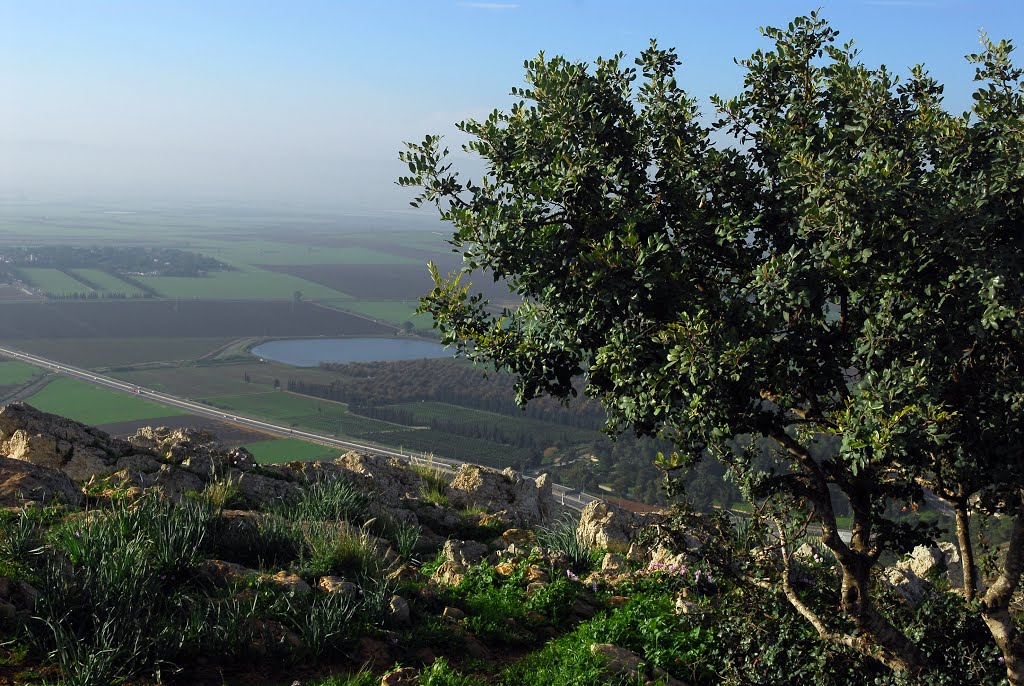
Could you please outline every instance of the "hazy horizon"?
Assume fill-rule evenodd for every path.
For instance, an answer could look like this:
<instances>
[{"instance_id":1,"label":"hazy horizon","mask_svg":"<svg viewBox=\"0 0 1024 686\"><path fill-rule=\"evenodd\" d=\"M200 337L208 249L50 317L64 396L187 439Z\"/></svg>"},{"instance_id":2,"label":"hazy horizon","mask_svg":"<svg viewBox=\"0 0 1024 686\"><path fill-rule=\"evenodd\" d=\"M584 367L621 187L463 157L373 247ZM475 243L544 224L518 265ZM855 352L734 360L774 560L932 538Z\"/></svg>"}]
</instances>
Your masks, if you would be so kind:
<instances>
[{"instance_id":1,"label":"hazy horizon","mask_svg":"<svg viewBox=\"0 0 1024 686\"><path fill-rule=\"evenodd\" d=\"M961 56L978 48L977 31L987 29L993 38L1020 38L1024 13L1015 2L972 2L968 0L852 0L848 2L699 3L647 2L395 2L380 4L304 0L293 3L93 0L78 2L0 0L0 84L10 99L0 111L0 203L53 202L240 205L308 211L343 210L408 217L410 192L393 184L405 167L396 159L403 141L441 132L456 150L455 122L510 105L509 89L522 83L523 61L542 51L588 61L624 50L630 64L652 37L677 48L683 62L680 83L705 105L711 93L734 94L742 85L742 71L732 61L768 44L756 31L760 25L780 25L819 6L844 39L855 39L868 65L884 63L900 75L913 63L924 62L947 88L947 108L957 111L968 108L972 69Z\"/></svg>"}]
</instances>

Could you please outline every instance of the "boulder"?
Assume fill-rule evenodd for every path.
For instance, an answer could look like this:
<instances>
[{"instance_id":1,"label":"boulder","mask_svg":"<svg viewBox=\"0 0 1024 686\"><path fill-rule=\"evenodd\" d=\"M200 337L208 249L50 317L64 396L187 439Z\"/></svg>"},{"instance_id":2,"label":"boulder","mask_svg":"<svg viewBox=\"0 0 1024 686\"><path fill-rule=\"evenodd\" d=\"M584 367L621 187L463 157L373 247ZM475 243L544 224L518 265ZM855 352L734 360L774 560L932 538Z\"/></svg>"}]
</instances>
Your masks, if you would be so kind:
<instances>
[{"instance_id":1,"label":"boulder","mask_svg":"<svg viewBox=\"0 0 1024 686\"><path fill-rule=\"evenodd\" d=\"M446 561L452 562L460 566L467 567L480 562L486 557L489 551L487 546L482 543L475 541L467 541L450 539L446 541L440 553L440 557Z\"/></svg>"},{"instance_id":2,"label":"boulder","mask_svg":"<svg viewBox=\"0 0 1024 686\"><path fill-rule=\"evenodd\" d=\"M42 412L22 402L17 402L0 407L0 454L37 465L57 469L64 469L73 480L84 481L96 475L104 476L115 471L114 464L118 458L133 452L131 445L100 430L60 416Z\"/></svg>"},{"instance_id":3,"label":"boulder","mask_svg":"<svg viewBox=\"0 0 1024 686\"><path fill-rule=\"evenodd\" d=\"M592 653L603 661L605 672L633 683L644 683L645 679L667 686L685 686L685 683L671 676L661 669L648 667L641 656L626 649L610 644L592 644L590 648Z\"/></svg>"},{"instance_id":4,"label":"boulder","mask_svg":"<svg viewBox=\"0 0 1024 686\"><path fill-rule=\"evenodd\" d=\"M244 499L252 506L259 509L264 509L272 505L284 503L295 503L301 496L301 488L297 484L283 480L260 475L253 472L243 473L239 472L230 474L234 478L238 478L239 491Z\"/></svg>"},{"instance_id":5,"label":"boulder","mask_svg":"<svg viewBox=\"0 0 1024 686\"><path fill-rule=\"evenodd\" d=\"M604 549L610 552L626 554L629 550L633 539L645 524L644 519L638 515L614 504L601 500L593 500L582 511L576 534L584 544L596 549Z\"/></svg>"},{"instance_id":6,"label":"boulder","mask_svg":"<svg viewBox=\"0 0 1024 686\"><path fill-rule=\"evenodd\" d=\"M27 501L46 503L57 501L71 505L79 505L83 497L82 493L65 473L56 469L46 467L15 459L0 456L0 506L18 506Z\"/></svg>"},{"instance_id":7,"label":"boulder","mask_svg":"<svg viewBox=\"0 0 1024 686\"><path fill-rule=\"evenodd\" d=\"M384 505L391 507L398 506L405 497L418 497L422 483L420 475L411 469L407 463L397 458L353 452L349 452L336 459L333 463L351 473L364 489L374 492L375 499Z\"/></svg>"},{"instance_id":8,"label":"boulder","mask_svg":"<svg viewBox=\"0 0 1024 686\"><path fill-rule=\"evenodd\" d=\"M449 500L457 507L482 507L492 512L504 513L503 519L518 527L528 527L547 521L555 510L556 506L551 493L551 483L546 474L535 479L522 476L510 468L501 472L483 467L464 464L459 469L449 487Z\"/></svg>"}]
</instances>

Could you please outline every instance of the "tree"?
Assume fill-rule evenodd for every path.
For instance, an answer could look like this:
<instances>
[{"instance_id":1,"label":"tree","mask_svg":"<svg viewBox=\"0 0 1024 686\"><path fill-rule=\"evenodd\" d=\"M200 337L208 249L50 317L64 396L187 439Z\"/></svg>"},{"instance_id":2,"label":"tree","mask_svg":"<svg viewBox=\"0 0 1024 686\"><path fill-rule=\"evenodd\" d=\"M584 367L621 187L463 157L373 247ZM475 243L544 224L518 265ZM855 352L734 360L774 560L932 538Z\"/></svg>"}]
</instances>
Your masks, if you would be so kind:
<instances>
[{"instance_id":1,"label":"tree","mask_svg":"<svg viewBox=\"0 0 1024 686\"><path fill-rule=\"evenodd\" d=\"M990 43L975 57L980 85L971 115L953 116L941 109L941 87L918 66L902 84L884 68L866 68L851 43L836 45L837 33L814 14L763 32L775 45L739 63L747 70L743 92L731 99L713 98L718 118L708 125L676 80L677 56L653 43L632 68L621 67L622 54L588 65L542 55L526 63L526 88L512 89L521 101L484 119L459 124L487 168L482 181L461 181L435 135L401 153L412 174L398 183L421 188L412 205L433 203L455 229L451 242L464 255L465 271L487 269L522 296L523 305L496 315L454 275L444 280L432 266L435 288L423 301L446 343L456 343L463 354L514 373L520 403L545 394L566 400L582 389L605 404L609 431L659 435L675 442L679 452L660 460L667 472L684 472L709 455L726 464L746 495L780 515L815 523L843 572L837 601L845 619L806 599L794 585L787 550L776 586L820 634L903 672L926 668L924 653L879 611L871 593L871 574L881 555L930 540L932 530L885 516L888 504L920 498L922 487L1018 517L998 599L983 613L1005 655L1010 681L1021 684L1019 639L1005 606L1024 566L1020 425L1022 310L1022 95L1007 43ZM769 455L735 448L734 438L748 434L771 439ZM835 516L838 506L851 511L852 540L842 541ZM812 444L823 435L834 435L839 450L819 456Z\"/></svg>"}]
</instances>

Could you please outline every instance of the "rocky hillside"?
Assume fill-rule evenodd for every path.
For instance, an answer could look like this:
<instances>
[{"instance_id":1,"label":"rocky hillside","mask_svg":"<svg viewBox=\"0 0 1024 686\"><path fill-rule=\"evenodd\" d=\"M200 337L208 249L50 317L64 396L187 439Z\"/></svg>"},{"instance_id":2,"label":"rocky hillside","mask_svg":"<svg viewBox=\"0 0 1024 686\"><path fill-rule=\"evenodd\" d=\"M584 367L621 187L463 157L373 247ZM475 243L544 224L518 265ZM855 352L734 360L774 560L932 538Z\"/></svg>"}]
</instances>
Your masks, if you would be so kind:
<instances>
[{"instance_id":1,"label":"rocky hillside","mask_svg":"<svg viewBox=\"0 0 1024 686\"><path fill-rule=\"evenodd\" d=\"M777 592L737 582L739 570L770 576L775 552L727 522L677 512L637 515L596 500L580 516L557 511L549 480L465 465L455 475L389 458L349 452L330 462L260 465L243 449L224 449L210 433L147 427L126 440L19 403L0 407L0 667L0 684L256 684L290 686L428 686L781 683L800 673L820 682L854 683L886 676L850 652L824 645ZM895 611L926 607L941 586L942 551L923 551L890 580ZM972 645L984 636L964 616L935 640ZM807 579L836 573L815 547L797 550ZM981 684L990 664L951 666Z\"/></svg>"}]
</instances>

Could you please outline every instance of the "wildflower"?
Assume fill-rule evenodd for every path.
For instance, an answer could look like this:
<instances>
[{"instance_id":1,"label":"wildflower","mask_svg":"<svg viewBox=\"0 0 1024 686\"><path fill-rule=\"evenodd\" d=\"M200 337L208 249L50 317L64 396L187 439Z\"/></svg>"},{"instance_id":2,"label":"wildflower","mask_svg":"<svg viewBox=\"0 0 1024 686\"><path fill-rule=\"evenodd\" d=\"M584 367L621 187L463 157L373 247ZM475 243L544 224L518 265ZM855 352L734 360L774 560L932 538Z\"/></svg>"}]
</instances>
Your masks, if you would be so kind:
<instances>
[{"instance_id":1,"label":"wildflower","mask_svg":"<svg viewBox=\"0 0 1024 686\"><path fill-rule=\"evenodd\" d=\"M694 578L695 582L700 582L701 574L701 570L697 569L699 570L695 570L694 574Z\"/></svg>"},{"instance_id":2,"label":"wildflower","mask_svg":"<svg viewBox=\"0 0 1024 686\"><path fill-rule=\"evenodd\" d=\"M567 578L571 580L571 581L578 582L579 580L578 576L571 571L573 570L567 569L566 572Z\"/></svg>"},{"instance_id":3,"label":"wildflower","mask_svg":"<svg viewBox=\"0 0 1024 686\"><path fill-rule=\"evenodd\" d=\"M598 589L598 584L597 580L592 580L591 583L591 588L593 593L597 593Z\"/></svg>"}]
</instances>

